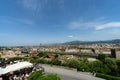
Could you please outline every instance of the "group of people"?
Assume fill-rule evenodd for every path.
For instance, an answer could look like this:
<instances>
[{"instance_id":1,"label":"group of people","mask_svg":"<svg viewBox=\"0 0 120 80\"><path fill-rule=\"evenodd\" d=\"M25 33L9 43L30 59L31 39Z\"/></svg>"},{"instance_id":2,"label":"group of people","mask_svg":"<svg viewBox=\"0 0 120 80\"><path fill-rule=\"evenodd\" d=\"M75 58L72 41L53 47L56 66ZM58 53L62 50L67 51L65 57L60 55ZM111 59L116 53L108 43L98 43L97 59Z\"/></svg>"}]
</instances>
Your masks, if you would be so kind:
<instances>
[{"instance_id":1,"label":"group of people","mask_svg":"<svg viewBox=\"0 0 120 80\"><path fill-rule=\"evenodd\" d=\"M44 72L44 68L38 64L33 64L33 66L31 67L26 68L15 71L7 73L7 74L0 75L0 80L27 80L28 76L29 78L30 73L34 71L38 71L38 70L42 72L43 74ZM4 63L0 63L0 67L4 68L5 67L8 65L11 65L17 63L15 62L11 62L7 63L3 62Z\"/></svg>"},{"instance_id":2,"label":"group of people","mask_svg":"<svg viewBox=\"0 0 120 80\"><path fill-rule=\"evenodd\" d=\"M27 79L32 71L33 71L33 67L31 68L27 68L16 71L7 73L8 74L1 75L1 80L27 80Z\"/></svg>"}]
</instances>

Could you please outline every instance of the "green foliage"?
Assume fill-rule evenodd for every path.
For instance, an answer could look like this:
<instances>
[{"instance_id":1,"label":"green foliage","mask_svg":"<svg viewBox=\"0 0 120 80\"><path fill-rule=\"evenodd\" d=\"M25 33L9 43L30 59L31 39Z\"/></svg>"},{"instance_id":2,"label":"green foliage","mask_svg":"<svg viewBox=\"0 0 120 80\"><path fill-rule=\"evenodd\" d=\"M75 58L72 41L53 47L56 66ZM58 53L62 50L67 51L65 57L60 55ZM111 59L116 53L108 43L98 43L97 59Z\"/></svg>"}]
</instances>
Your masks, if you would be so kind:
<instances>
[{"instance_id":1,"label":"green foliage","mask_svg":"<svg viewBox=\"0 0 120 80\"><path fill-rule=\"evenodd\" d=\"M9 58L7 61L7 62L19 60L25 60L25 58L19 57L12 57L14 58Z\"/></svg>"},{"instance_id":2,"label":"green foliage","mask_svg":"<svg viewBox=\"0 0 120 80\"><path fill-rule=\"evenodd\" d=\"M6 59L0 58L0 62L4 62L5 60Z\"/></svg>"},{"instance_id":3,"label":"green foliage","mask_svg":"<svg viewBox=\"0 0 120 80\"><path fill-rule=\"evenodd\" d=\"M21 53L26 54L30 53L29 52L28 50L22 50Z\"/></svg>"},{"instance_id":4,"label":"green foliage","mask_svg":"<svg viewBox=\"0 0 120 80\"><path fill-rule=\"evenodd\" d=\"M47 60L46 64L52 64L52 61L48 60Z\"/></svg>"},{"instance_id":5,"label":"green foliage","mask_svg":"<svg viewBox=\"0 0 120 80\"><path fill-rule=\"evenodd\" d=\"M61 61L57 58L56 58L51 61L53 65L61 65Z\"/></svg>"},{"instance_id":6,"label":"green foliage","mask_svg":"<svg viewBox=\"0 0 120 80\"><path fill-rule=\"evenodd\" d=\"M103 69L101 69L101 73L107 74L111 72L111 70L105 63L103 66Z\"/></svg>"},{"instance_id":7,"label":"green foliage","mask_svg":"<svg viewBox=\"0 0 120 80\"><path fill-rule=\"evenodd\" d=\"M37 80L39 76L42 76L42 73L40 71L36 71L32 73L31 74L28 79L29 80Z\"/></svg>"},{"instance_id":8,"label":"green foliage","mask_svg":"<svg viewBox=\"0 0 120 80\"><path fill-rule=\"evenodd\" d=\"M41 63L45 64L46 62L47 61L43 58L36 57L32 57L31 59L30 57L30 62L33 63Z\"/></svg>"},{"instance_id":9,"label":"green foliage","mask_svg":"<svg viewBox=\"0 0 120 80\"><path fill-rule=\"evenodd\" d=\"M37 56L42 57L47 57L47 53L45 52L39 52Z\"/></svg>"},{"instance_id":10,"label":"green foliage","mask_svg":"<svg viewBox=\"0 0 120 80\"><path fill-rule=\"evenodd\" d=\"M62 79L55 74L49 74L47 75L41 76L38 78L37 79L38 80L60 80ZM35 80L36 80L36 79L35 79Z\"/></svg>"},{"instance_id":11,"label":"green foliage","mask_svg":"<svg viewBox=\"0 0 120 80\"><path fill-rule=\"evenodd\" d=\"M67 59L64 63L64 65L69 67L72 68L76 68L80 65L80 61L76 59Z\"/></svg>"},{"instance_id":12,"label":"green foliage","mask_svg":"<svg viewBox=\"0 0 120 80\"><path fill-rule=\"evenodd\" d=\"M103 62L104 62L106 56L104 55L106 54L99 54L97 58L98 59Z\"/></svg>"},{"instance_id":13,"label":"green foliage","mask_svg":"<svg viewBox=\"0 0 120 80\"><path fill-rule=\"evenodd\" d=\"M120 65L120 60L116 60L116 63L119 67Z\"/></svg>"},{"instance_id":14,"label":"green foliage","mask_svg":"<svg viewBox=\"0 0 120 80\"><path fill-rule=\"evenodd\" d=\"M90 64L91 66L91 70L94 71L100 72L103 71L103 63L101 61L97 60L98 61L94 61Z\"/></svg>"},{"instance_id":15,"label":"green foliage","mask_svg":"<svg viewBox=\"0 0 120 80\"><path fill-rule=\"evenodd\" d=\"M96 76L102 78L103 78L107 80L120 80L120 77L117 77L113 76L100 73L97 73Z\"/></svg>"},{"instance_id":16,"label":"green foliage","mask_svg":"<svg viewBox=\"0 0 120 80\"><path fill-rule=\"evenodd\" d=\"M116 75L117 67L115 59L110 58L106 58L105 61L105 63L110 70L111 70L109 74L114 75Z\"/></svg>"},{"instance_id":17,"label":"green foliage","mask_svg":"<svg viewBox=\"0 0 120 80\"><path fill-rule=\"evenodd\" d=\"M87 58L81 58L79 59L78 59L80 64L77 66L77 71L88 71L86 72L90 71L89 64L89 62Z\"/></svg>"},{"instance_id":18,"label":"green foliage","mask_svg":"<svg viewBox=\"0 0 120 80\"><path fill-rule=\"evenodd\" d=\"M31 74L28 79L29 80L61 80L61 78L55 74L53 74L43 75L40 71L36 71L32 73Z\"/></svg>"},{"instance_id":19,"label":"green foliage","mask_svg":"<svg viewBox=\"0 0 120 80\"><path fill-rule=\"evenodd\" d=\"M90 71L90 69L87 63L85 63L82 61L81 61L79 66L78 64L77 71Z\"/></svg>"},{"instance_id":20,"label":"green foliage","mask_svg":"<svg viewBox=\"0 0 120 80\"><path fill-rule=\"evenodd\" d=\"M37 63L48 64L52 64L52 61L48 60L44 59L46 58L41 58L38 57L34 58L30 58L30 62L33 63ZM55 64L54 63L54 65L55 65Z\"/></svg>"},{"instance_id":21,"label":"green foliage","mask_svg":"<svg viewBox=\"0 0 120 80\"><path fill-rule=\"evenodd\" d=\"M117 76L119 76L120 78L120 60L118 60L116 61L117 67Z\"/></svg>"},{"instance_id":22,"label":"green foliage","mask_svg":"<svg viewBox=\"0 0 120 80\"><path fill-rule=\"evenodd\" d=\"M7 50L11 50L11 48L4 48Z\"/></svg>"},{"instance_id":23,"label":"green foliage","mask_svg":"<svg viewBox=\"0 0 120 80\"><path fill-rule=\"evenodd\" d=\"M44 63L42 64L48 63L46 62L48 61L43 58L39 58L39 60L38 58L36 62L39 63Z\"/></svg>"},{"instance_id":24,"label":"green foliage","mask_svg":"<svg viewBox=\"0 0 120 80\"><path fill-rule=\"evenodd\" d=\"M100 67L100 69L103 65L103 63L102 62L97 60L98 61L93 61L93 65L92 66L96 67Z\"/></svg>"},{"instance_id":25,"label":"green foliage","mask_svg":"<svg viewBox=\"0 0 120 80\"><path fill-rule=\"evenodd\" d=\"M58 58L58 54L54 54L56 55L53 57Z\"/></svg>"},{"instance_id":26,"label":"green foliage","mask_svg":"<svg viewBox=\"0 0 120 80\"><path fill-rule=\"evenodd\" d=\"M32 63L36 63L36 59L30 58L30 62Z\"/></svg>"},{"instance_id":27,"label":"green foliage","mask_svg":"<svg viewBox=\"0 0 120 80\"><path fill-rule=\"evenodd\" d=\"M38 57L33 57L29 58L31 63L39 63L37 61Z\"/></svg>"}]
</instances>

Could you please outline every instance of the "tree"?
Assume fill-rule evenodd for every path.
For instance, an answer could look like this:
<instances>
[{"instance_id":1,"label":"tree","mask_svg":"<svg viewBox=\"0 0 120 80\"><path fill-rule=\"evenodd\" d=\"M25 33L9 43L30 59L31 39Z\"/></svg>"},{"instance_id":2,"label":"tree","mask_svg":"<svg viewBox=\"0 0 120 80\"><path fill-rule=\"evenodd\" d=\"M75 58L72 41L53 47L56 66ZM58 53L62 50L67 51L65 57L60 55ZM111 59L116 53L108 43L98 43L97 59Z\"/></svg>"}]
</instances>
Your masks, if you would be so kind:
<instances>
[{"instance_id":1,"label":"tree","mask_svg":"<svg viewBox=\"0 0 120 80\"><path fill-rule=\"evenodd\" d=\"M65 60L64 64L63 62L64 65L69 67L72 68L76 68L80 65L80 61L76 59L68 59L66 60Z\"/></svg>"},{"instance_id":2,"label":"tree","mask_svg":"<svg viewBox=\"0 0 120 80\"><path fill-rule=\"evenodd\" d=\"M105 56L106 58L105 54L99 54L97 58L98 59L103 62L105 61Z\"/></svg>"},{"instance_id":3,"label":"tree","mask_svg":"<svg viewBox=\"0 0 120 80\"><path fill-rule=\"evenodd\" d=\"M116 61L117 67L117 76L119 76L120 78L120 60L118 60Z\"/></svg>"},{"instance_id":4,"label":"tree","mask_svg":"<svg viewBox=\"0 0 120 80\"><path fill-rule=\"evenodd\" d=\"M118 65L120 68L120 60L116 60L117 67Z\"/></svg>"},{"instance_id":5,"label":"tree","mask_svg":"<svg viewBox=\"0 0 120 80\"><path fill-rule=\"evenodd\" d=\"M26 49L24 50L22 50L21 53L26 54L28 54L30 51Z\"/></svg>"},{"instance_id":6,"label":"tree","mask_svg":"<svg viewBox=\"0 0 120 80\"><path fill-rule=\"evenodd\" d=\"M88 65L89 64L87 64L82 61L81 61L79 66L78 64L77 71L90 71L90 69Z\"/></svg>"},{"instance_id":7,"label":"tree","mask_svg":"<svg viewBox=\"0 0 120 80\"><path fill-rule=\"evenodd\" d=\"M56 55L53 57L58 58L58 54L54 54Z\"/></svg>"},{"instance_id":8,"label":"tree","mask_svg":"<svg viewBox=\"0 0 120 80\"><path fill-rule=\"evenodd\" d=\"M39 52L37 56L42 57L47 57L47 53L45 52Z\"/></svg>"},{"instance_id":9,"label":"tree","mask_svg":"<svg viewBox=\"0 0 120 80\"><path fill-rule=\"evenodd\" d=\"M52 64L55 65L61 65L61 61L57 58L56 58L52 60Z\"/></svg>"},{"instance_id":10,"label":"tree","mask_svg":"<svg viewBox=\"0 0 120 80\"><path fill-rule=\"evenodd\" d=\"M105 61L106 66L111 70L109 74L114 75L116 75L117 67L117 65L115 59L111 58L106 58Z\"/></svg>"},{"instance_id":11,"label":"tree","mask_svg":"<svg viewBox=\"0 0 120 80\"><path fill-rule=\"evenodd\" d=\"M79 59L80 63L77 68L78 71L90 71L89 64L89 62L87 58L81 58Z\"/></svg>"},{"instance_id":12,"label":"tree","mask_svg":"<svg viewBox=\"0 0 120 80\"><path fill-rule=\"evenodd\" d=\"M97 60L98 61L94 61L91 63L91 67L92 71L102 72L103 70L102 71L103 67L103 63L101 61Z\"/></svg>"}]
</instances>

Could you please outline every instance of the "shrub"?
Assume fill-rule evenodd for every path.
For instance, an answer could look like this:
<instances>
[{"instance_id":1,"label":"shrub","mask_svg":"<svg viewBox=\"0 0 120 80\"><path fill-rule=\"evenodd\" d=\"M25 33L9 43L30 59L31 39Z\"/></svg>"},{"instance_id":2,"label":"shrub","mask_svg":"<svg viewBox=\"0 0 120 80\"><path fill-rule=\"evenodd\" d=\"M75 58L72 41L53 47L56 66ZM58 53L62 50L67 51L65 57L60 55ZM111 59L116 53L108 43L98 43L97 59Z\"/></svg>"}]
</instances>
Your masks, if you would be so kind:
<instances>
[{"instance_id":1,"label":"shrub","mask_svg":"<svg viewBox=\"0 0 120 80\"><path fill-rule=\"evenodd\" d=\"M84 62L80 62L80 65L78 65L77 70L78 71L90 71L90 70L89 66L85 63Z\"/></svg>"},{"instance_id":2,"label":"shrub","mask_svg":"<svg viewBox=\"0 0 120 80\"><path fill-rule=\"evenodd\" d=\"M62 79L55 74L47 74L49 75L44 75L39 77L39 78L36 79L38 80L60 80Z\"/></svg>"},{"instance_id":3,"label":"shrub","mask_svg":"<svg viewBox=\"0 0 120 80\"><path fill-rule=\"evenodd\" d=\"M40 58L36 57L32 57L30 58L29 58L31 63L38 63L38 59Z\"/></svg>"},{"instance_id":4,"label":"shrub","mask_svg":"<svg viewBox=\"0 0 120 80\"><path fill-rule=\"evenodd\" d=\"M57 58L56 58L52 60L52 64L55 65L61 65L61 61Z\"/></svg>"},{"instance_id":5,"label":"shrub","mask_svg":"<svg viewBox=\"0 0 120 80\"><path fill-rule=\"evenodd\" d=\"M80 65L80 61L76 59L69 59L65 60L66 61L62 64L65 66L67 66L71 68L76 68Z\"/></svg>"},{"instance_id":6,"label":"shrub","mask_svg":"<svg viewBox=\"0 0 120 80\"><path fill-rule=\"evenodd\" d=\"M39 52L37 56L42 57L46 57L47 55L47 53L45 52Z\"/></svg>"},{"instance_id":7,"label":"shrub","mask_svg":"<svg viewBox=\"0 0 120 80\"><path fill-rule=\"evenodd\" d=\"M97 73L96 76L102 78L103 78L107 80L120 80L120 77L117 77L113 76L100 73Z\"/></svg>"},{"instance_id":8,"label":"shrub","mask_svg":"<svg viewBox=\"0 0 120 80\"><path fill-rule=\"evenodd\" d=\"M38 63L46 64L47 62L47 60L43 58L40 58L35 61Z\"/></svg>"},{"instance_id":9,"label":"shrub","mask_svg":"<svg viewBox=\"0 0 120 80\"><path fill-rule=\"evenodd\" d=\"M117 67L118 67L116 63L116 60L112 58L106 58L105 61L105 65L111 70L109 74L111 75L115 75L116 76Z\"/></svg>"},{"instance_id":10,"label":"shrub","mask_svg":"<svg viewBox=\"0 0 120 80\"><path fill-rule=\"evenodd\" d=\"M106 56L104 55L106 54L99 54L97 58L98 59L103 62L104 62Z\"/></svg>"},{"instance_id":11,"label":"shrub","mask_svg":"<svg viewBox=\"0 0 120 80\"><path fill-rule=\"evenodd\" d=\"M9 58L7 61L7 62L19 60L25 60L25 58L19 57L12 57L14 58Z\"/></svg>"},{"instance_id":12,"label":"shrub","mask_svg":"<svg viewBox=\"0 0 120 80\"><path fill-rule=\"evenodd\" d=\"M30 53L29 52L29 50L22 50L21 53L26 54Z\"/></svg>"},{"instance_id":13,"label":"shrub","mask_svg":"<svg viewBox=\"0 0 120 80\"><path fill-rule=\"evenodd\" d=\"M120 60L117 60L116 63L118 67L117 68L117 76L120 76Z\"/></svg>"},{"instance_id":14,"label":"shrub","mask_svg":"<svg viewBox=\"0 0 120 80\"><path fill-rule=\"evenodd\" d=\"M95 71L100 72L104 70L102 70L103 68L103 63L101 61L97 60L98 61L93 61L90 65L92 71Z\"/></svg>"},{"instance_id":15,"label":"shrub","mask_svg":"<svg viewBox=\"0 0 120 80\"><path fill-rule=\"evenodd\" d=\"M36 71L32 73L31 74L28 79L29 80L37 80L39 76L42 76L42 72L38 71Z\"/></svg>"}]
</instances>

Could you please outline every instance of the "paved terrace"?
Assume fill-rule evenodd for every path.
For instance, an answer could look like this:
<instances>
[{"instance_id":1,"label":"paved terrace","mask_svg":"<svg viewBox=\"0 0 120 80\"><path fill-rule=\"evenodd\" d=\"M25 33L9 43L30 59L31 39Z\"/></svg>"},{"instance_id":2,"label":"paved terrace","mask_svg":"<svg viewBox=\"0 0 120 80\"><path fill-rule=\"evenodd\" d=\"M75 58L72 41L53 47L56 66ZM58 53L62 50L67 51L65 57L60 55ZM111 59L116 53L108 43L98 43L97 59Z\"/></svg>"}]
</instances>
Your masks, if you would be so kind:
<instances>
[{"instance_id":1,"label":"paved terrace","mask_svg":"<svg viewBox=\"0 0 120 80\"><path fill-rule=\"evenodd\" d=\"M54 73L59 75L62 79L63 80L105 80L100 78L95 77L89 73L83 72L78 72L75 70L71 69L67 69L63 67L54 66L44 65L43 64L41 65L45 68L45 72L50 73Z\"/></svg>"}]
</instances>

